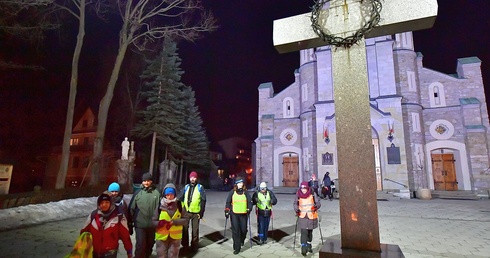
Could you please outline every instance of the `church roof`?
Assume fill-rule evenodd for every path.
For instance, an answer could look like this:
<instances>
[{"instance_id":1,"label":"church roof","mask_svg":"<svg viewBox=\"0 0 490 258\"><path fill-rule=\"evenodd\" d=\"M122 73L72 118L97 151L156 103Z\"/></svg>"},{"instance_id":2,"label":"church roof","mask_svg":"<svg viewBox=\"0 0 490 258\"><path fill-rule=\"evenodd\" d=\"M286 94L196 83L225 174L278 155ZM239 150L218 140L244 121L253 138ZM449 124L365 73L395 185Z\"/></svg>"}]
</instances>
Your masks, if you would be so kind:
<instances>
[{"instance_id":1,"label":"church roof","mask_svg":"<svg viewBox=\"0 0 490 258\"><path fill-rule=\"evenodd\" d=\"M468 98L460 98L459 100L462 106L463 105L478 104L482 103L476 98L474 97L470 97Z\"/></svg>"}]
</instances>

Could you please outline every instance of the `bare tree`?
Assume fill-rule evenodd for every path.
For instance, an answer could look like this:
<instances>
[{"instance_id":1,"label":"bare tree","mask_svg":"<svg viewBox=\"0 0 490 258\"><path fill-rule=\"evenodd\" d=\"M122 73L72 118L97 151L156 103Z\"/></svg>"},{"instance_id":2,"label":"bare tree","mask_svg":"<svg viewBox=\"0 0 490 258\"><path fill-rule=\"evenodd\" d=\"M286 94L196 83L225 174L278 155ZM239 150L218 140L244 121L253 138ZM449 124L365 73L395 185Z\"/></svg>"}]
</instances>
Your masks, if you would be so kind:
<instances>
[{"instance_id":1,"label":"bare tree","mask_svg":"<svg viewBox=\"0 0 490 258\"><path fill-rule=\"evenodd\" d=\"M114 89L116 85L124 58L128 47L134 46L140 50L151 49L152 45L167 37L186 40L193 41L200 37L202 33L212 31L217 28L216 21L211 13L207 13L203 7L200 1L190 0L116 0L123 23L119 36L119 47L111 76L104 96L100 102L98 116L98 122L96 138L94 144L94 151L92 159L92 174L90 184L93 185L97 184L99 180L99 172L102 159L103 148L109 108L114 94Z\"/></svg>"},{"instance_id":2,"label":"bare tree","mask_svg":"<svg viewBox=\"0 0 490 258\"><path fill-rule=\"evenodd\" d=\"M60 26L57 17L52 15L56 10L53 4L55 0L0 0L0 33L4 36L2 40L9 39L18 39L34 45L43 41L45 32L51 30L57 30ZM19 63L7 60L0 60L0 69L6 70L15 69L43 70L43 67L33 64Z\"/></svg>"},{"instance_id":3,"label":"bare tree","mask_svg":"<svg viewBox=\"0 0 490 258\"><path fill-rule=\"evenodd\" d=\"M77 92L78 78L78 68L80 55L83 45L83 41L85 34L85 24L86 4L86 0L81 0L77 1L73 0L73 2L78 9L78 13L74 12L66 6L59 6L79 20L78 29L77 42L73 53L69 97L66 117L64 134L62 148L62 152L59 170L57 176L55 188L57 189L61 189L65 187L65 183L69 161L70 149L70 142L72 134L73 119L76 96Z\"/></svg>"}]
</instances>

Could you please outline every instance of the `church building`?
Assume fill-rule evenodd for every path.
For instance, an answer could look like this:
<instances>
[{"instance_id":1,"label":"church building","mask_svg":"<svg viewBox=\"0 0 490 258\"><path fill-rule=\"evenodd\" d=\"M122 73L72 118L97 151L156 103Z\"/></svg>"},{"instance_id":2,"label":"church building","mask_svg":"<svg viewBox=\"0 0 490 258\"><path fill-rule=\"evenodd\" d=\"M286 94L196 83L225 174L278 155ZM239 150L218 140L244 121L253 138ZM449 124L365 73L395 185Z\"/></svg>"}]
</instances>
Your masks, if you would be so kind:
<instances>
[{"instance_id":1,"label":"church building","mask_svg":"<svg viewBox=\"0 0 490 258\"><path fill-rule=\"evenodd\" d=\"M373 170L377 178L377 190L390 191L427 189L444 191L471 190L475 192L486 192L490 189L489 134L489 121L481 70L481 62L476 56L456 59L456 74L446 74L423 67L423 55L414 51L413 33L407 32L394 35L366 39L367 68L368 72L372 141L375 163ZM332 52L334 47L327 46L300 51L300 66L294 73L294 82L279 93L274 93L272 82L259 85L258 136L255 142L255 174L257 182L265 181L273 187L298 187L302 181L307 181L313 173L321 180L328 170L332 179L338 178L335 112L332 73ZM363 162L363 160L352 160L352 162Z\"/></svg>"}]
</instances>

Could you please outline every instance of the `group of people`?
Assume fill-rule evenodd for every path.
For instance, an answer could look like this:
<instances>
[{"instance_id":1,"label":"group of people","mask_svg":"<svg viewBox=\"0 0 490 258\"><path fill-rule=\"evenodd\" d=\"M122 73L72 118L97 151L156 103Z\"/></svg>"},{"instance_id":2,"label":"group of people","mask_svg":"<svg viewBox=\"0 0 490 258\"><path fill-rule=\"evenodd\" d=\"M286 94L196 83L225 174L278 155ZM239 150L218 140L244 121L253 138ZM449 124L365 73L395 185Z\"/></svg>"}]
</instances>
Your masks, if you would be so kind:
<instances>
[{"instance_id":1,"label":"group of people","mask_svg":"<svg viewBox=\"0 0 490 258\"><path fill-rule=\"evenodd\" d=\"M168 183L160 193L153 182L151 173L145 173L142 177L141 188L133 194L129 204L125 202L118 183L111 183L106 191L97 198L97 208L88 217L84 226L79 234L91 233L92 239L92 258L113 258L117 257L119 239L123 242L128 258L133 257L133 245L130 237L133 233L133 227L136 235L135 258L148 258L152 253L153 247L156 243L156 250L158 257L164 257L175 258L179 256L180 246L184 246L184 250L189 250L189 224L192 225L192 234L190 249L197 252L199 236L199 222L204 216L206 197L203 186L197 182L198 174L194 171L189 174L190 182L179 193L174 184Z\"/></svg>"},{"instance_id":2,"label":"group of people","mask_svg":"<svg viewBox=\"0 0 490 258\"><path fill-rule=\"evenodd\" d=\"M329 172L326 172L322 180L322 182L321 186L320 186L315 174L312 174L310 179L308 182L308 186L312 188L313 192L319 197L322 199L327 199L327 198L331 201L333 200L333 196L335 184L334 183L331 179L329 175Z\"/></svg>"},{"instance_id":3,"label":"group of people","mask_svg":"<svg viewBox=\"0 0 490 258\"><path fill-rule=\"evenodd\" d=\"M97 198L97 208L88 217L80 234L91 233L93 241L93 258L117 257L118 243L121 240L127 253L127 258L132 258L133 248L130 235L136 233L135 257L149 258L155 244L158 257L178 257L181 244L184 251L197 251L199 239L199 224L204 216L206 201L206 194L203 186L197 182L198 174L194 171L189 174L190 182L179 193L174 184L168 183L160 193L153 184L151 173L143 174L141 189L134 193L128 205L124 200L118 183L111 183L107 190ZM238 254L245 242L250 225L250 215L254 205L257 220L258 236L258 245L266 244L270 221L273 216L272 206L277 205L277 199L275 195L267 186L266 182L261 182L256 191L250 196L242 178L237 178L233 188L228 194L225 204L225 228L229 218L231 222L234 255ZM302 182L297 192L293 207L297 217L295 230L299 227L301 234L301 252L304 256L309 252L313 252L311 243L313 230L318 227L318 211L321 205L313 182ZM190 244L189 241L189 227L192 226Z\"/></svg>"},{"instance_id":4,"label":"group of people","mask_svg":"<svg viewBox=\"0 0 490 258\"><path fill-rule=\"evenodd\" d=\"M254 205L256 206L255 212L257 217L258 239L258 244L263 246L267 241L267 236L270 220L273 215L272 210L272 206L277 204L277 199L272 191L268 189L266 182L261 182L257 190L250 196L244 184L243 179L238 178L233 189L228 194L224 210L226 221L230 218L231 222L233 244L234 254L239 254L247 236L247 226L250 227L250 214ZM301 234L301 255L306 256L308 252L313 252L311 243L313 236L313 230L318 227L318 211L321 206L320 200L317 198L318 194L318 180L310 180L310 182L302 182L296 193L296 198L293 204L293 208L296 214L296 221L295 230L299 227ZM317 178L313 173L312 178ZM329 178L327 171L327 177Z\"/></svg>"}]
</instances>

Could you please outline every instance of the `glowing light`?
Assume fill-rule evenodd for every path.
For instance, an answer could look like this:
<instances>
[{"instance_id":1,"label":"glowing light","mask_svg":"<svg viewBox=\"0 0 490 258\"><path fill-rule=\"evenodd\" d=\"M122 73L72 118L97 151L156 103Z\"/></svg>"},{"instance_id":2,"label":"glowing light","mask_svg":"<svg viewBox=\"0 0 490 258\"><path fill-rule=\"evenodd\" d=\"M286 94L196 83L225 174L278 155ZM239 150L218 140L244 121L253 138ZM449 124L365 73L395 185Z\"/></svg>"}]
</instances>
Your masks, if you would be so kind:
<instances>
[{"instance_id":1,"label":"glowing light","mask_svg":"<svg viewBox=\"0 0 490 258\"><path fill-rule=\"evenodd\" d=\"M351 213L351 217L352 221L358 221L357 216L355 213Z\"/></svg>"}]
</instances>

